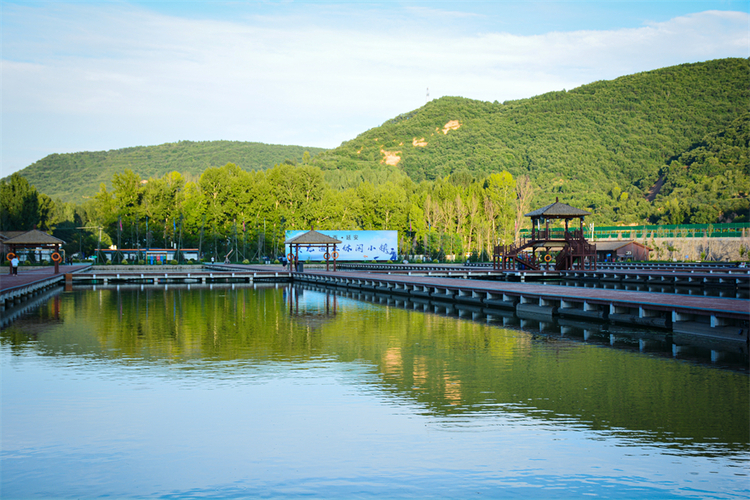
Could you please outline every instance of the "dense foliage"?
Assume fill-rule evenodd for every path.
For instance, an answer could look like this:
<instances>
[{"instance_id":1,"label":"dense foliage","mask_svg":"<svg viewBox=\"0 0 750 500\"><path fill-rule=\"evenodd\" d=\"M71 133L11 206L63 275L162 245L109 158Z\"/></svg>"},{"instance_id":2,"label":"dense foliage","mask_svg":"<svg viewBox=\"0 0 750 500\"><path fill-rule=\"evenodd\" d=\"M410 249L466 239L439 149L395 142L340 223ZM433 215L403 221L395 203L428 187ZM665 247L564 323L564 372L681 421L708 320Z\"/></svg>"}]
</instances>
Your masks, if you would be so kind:
<instances>
[{"instance_id":1,"label":"dense foliage","mask_svg":"<svg viewBox=\"0 0 750 500\"><path fill-rule=\"evenodd\" d=\"M656 203L656 213L659 220L676 224L687 222L700 224L704 223L731 222L734 214L744 213L743 221L747 221L748 201L750 194L750 113L745 113L724 130L708 135L662 169L660 179L663 183L658 193L654 192Z\"/></svg>"},{"instance_id":2,"label":"dense foliage","mask_svg":"<svg viewBox=\"0 0 750 500\"><path fill-rule=\"evenodd\" d=\"M284 156L295 151L301 160L276 160L274 168L256 161L216 163L223 157L242 157L246 143L182 143L155 147L48 157L1 184L4 229L33 224L56 228L56 234L89 254L95 238L92 231L87 240L76 228L103 228L104 245L120 240L120 247L169 246L198 247L217 256L242 241L243 255L268 255L279 252L284 229L398 229L401 253L456 254L491 252L492 243L513 241L525 222L523 214L556 200L591 211L596 225L622 224L747 222L750 181L750 112L750 59L727 59L667 68L513 102L489 103L454 97L438 99L371 130L331 151L273 150ZM51 200L33 189L34 175L44 179L43 186L68 184L91 197L81 205ZM99 193L82 183L85 176L87 185L98 179ZM103 154L107 161L86 160Z\"/></svg>"},{"instance_id":3,"label":"dense foliage","mask_svg":"<svg viewBox=\"0 0 750 500\"><path fill-rule=\"evenodd\" d=\"M269 170L248 172L231 163L221 167L207 169L197 181L187 181L177 171L145 182L130 169L114 176L111 191L103 183L97 195L82 207L61 203L56 206L64 220L70 214L83 214L86 219L78 222L84 226L104 228L103 247L119 242L119 248L169 247L178 244L183 248L200 248L204 254L218 257L235 247L244 259L276 254L283 251L284 231L288 229L372 229L399 230L401 253L428 253L437 259L449 254L490 252L495 240L509 242L518 236L516 214L529 210L518 203L530 201L529 183L517 181L507 172L490 174L482 179L466 183L454 177L416 184L403 174L395 173L387 182L376 184L364 181L355 188L335 189L325 180L322 170L314 166L283 163ZM58 235L72 243L71 253L81 248L90 255L96 247L80 243L76 235Z\"/></svg>"},{"instance_id":4,"label":"dense foliage","mask_svg":"<svg viewBox=\"0 0 750 500\"><path fill-rule=\"evenodd\" d=\"M598 224L658 222L677 220L687 223L705 221L709 215L697 206L708 203L717 207L710 211L715 220L731 221L739 215L747 217L747 201L740 191L720 195L736 202L717 202L709 189L696 188L704 194L684 200L683 217L665 216L664 195L653 204L647 197L660 180L673 184L698 182L696 177L686 179L668 165L706 140L708 134L720 137L747 126L750 97L750 61L746 59L726 59L683 65L597 82L569 91L554 92L524 100L488 103L453 97L439 99L366 132L333 150L318 154L313 161L335 183L360 171L369 172L389 160L416 182L456 175L475 177L505 170L516 176L528 175L538 191L537 205L543 206L558 197L571 205L592 210ZM732 144L711 142L715 155L711 173L733 170L746 181L748 174L747 163L736 162L737 153L718 153L725 147L742 148L741 139ZM736 176L729 176L727 182L732 183Z\"/></svg>"},{"instance_id":5,"label":"dense foliage","mask_svg":"<svg viewBox=\"0 0 750 500\"><path fill-rule=\"evenodd\" d=\"M288 159L295 162L300 162L321 151L321 148L307 148L299 146L286 146L234 141L209 141L201 142L182 141L155 146L137 147L106 151L52 154L18 172L42 192L55 199L77 202L94 195L102 182L111 187L113 175L129 169L146 179L150 177L160 177L169 172L176 171L187 177L199 177L207 168L221 166L231 162L248 171L269 168Z\"/></svg>"},{"instance_id":6,"label":"dense foliage","mask_svg":"<svg viewBox=\"0 0 750 500\"><path fill-rule=\"evenodd\" d=\"M13 173L8 182L0 181L0 231L24 231L34 229L49 230L50 211L54 205L51 199L46 195L38 192L34 186L18 173Z\"/></svg>"}]
</instances>

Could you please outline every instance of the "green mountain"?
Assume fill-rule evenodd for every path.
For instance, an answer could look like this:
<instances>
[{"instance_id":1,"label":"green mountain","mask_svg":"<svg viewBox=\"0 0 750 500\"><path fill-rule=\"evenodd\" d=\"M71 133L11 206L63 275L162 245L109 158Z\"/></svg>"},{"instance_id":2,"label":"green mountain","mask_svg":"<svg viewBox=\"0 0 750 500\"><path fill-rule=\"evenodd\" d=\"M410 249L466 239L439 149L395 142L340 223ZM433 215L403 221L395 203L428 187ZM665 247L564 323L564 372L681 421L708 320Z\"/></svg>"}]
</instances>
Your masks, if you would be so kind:
<instances>
[{"instance_id":1,"label":"green mountain","mask_svg":"<svg viewBox=\"0 0 750 500\"><path fill-rule=\"evenodd\" d=\"M528 176L535 188L533 206L542 206L558 199L593 212L598 223L710 223L748 220L750 101L750 59L733 58L669 67L515 101L485 102L457 97L443 97L386 122L331 150L228 141L184 142L109 151L51 155L18 172L40 191L55 199L78 202L95 195L102 182L110 189L113 175L129 169L145 179L176 171L193 181L208 168L232 163L247 171L269 168L288 159L321 168L328 186L338 191L357 187L367 181L376 186L406 175L417 183L448 178L451 183L464 186L506 169L516 178Z\"/></svg>"},{"instance_id":2,"label":"green mountain","mask_svg":"<svg viewBox=\"0 0 750 500\"><path fill-rule=\"evenodd\" d=\"M735 120L725 129L708 135L669 163L669 165L661 170L659 180L647 197L656 200L657 215L666 222L677 223L687 220L694 223L731 222L732 214L744 213L743 219L747 222L748 200L750 193L750 113L745 113Z\"/></svg>"},{"instance_id":3,"label":"green mountain","mask_svg":"<svg viewBox=\"0 0 750 500\"><path fill-rule=\"evenodd\" d=\"M209 141L201 142L181 141L156 146L134 147L116 150L49 155L18 172L40 191L52 198L68 202L82 203L84 199L95 195L101 183L105 183L110 189L114 174L130 169L142 178L159 177L176 170L187 177L197 177L210 167L219 167L231 162L247 171L265 169L288 160L301 162L305 151L312 155L322 152L323 148L308 148L300 146L271 145L260 143L229 141Z\"/></svg>"},{"instance_id":4,"label":"green mountain","mask_svg":"<svg viewBox=\"0 0 750 500\"><path fill-rule=\"evenodd\" d=\"M327 171L326 178L333 186L349 187L345 179L358 179L353 173L397 168L416 181L440 178L447 176L480 178L488 173L506 170L515 176L528 175L537 188L534 205L542 206L559 198L573 205L594 210L606 220L625 222L641 221L652 215L654 201L657 205L685 179L681 170L669 166L707 140L710 135L723 136L727 130L747 127L750 98L750 61L746 59L725 59L681 65L588 84L572 90L553 92L524 100L490 103L455 97L446 97L432 101L421 108L401 115L333 149L318 154L312 163ZM713 174L734 168L742 181L749 175L747 162L722 163L723 155L715 151ZM746 140L733 145L735 153L748 147ZM742 198L742 190L736 190L726 196ZM684 211L696 210L685 201Z\"/></svg>"}]
</instances>

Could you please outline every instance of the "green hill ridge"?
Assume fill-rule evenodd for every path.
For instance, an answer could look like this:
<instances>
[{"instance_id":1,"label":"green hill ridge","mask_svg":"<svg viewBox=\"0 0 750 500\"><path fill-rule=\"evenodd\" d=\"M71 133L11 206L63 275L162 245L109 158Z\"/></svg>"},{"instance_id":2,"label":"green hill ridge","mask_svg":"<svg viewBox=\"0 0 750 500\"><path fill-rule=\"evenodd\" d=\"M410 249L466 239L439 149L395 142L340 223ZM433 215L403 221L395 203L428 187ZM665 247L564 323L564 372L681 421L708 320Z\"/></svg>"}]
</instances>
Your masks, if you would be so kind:
<instances>
[{"instance_id":1,"label":"green hill ridge","mask_svg":"<svg viewBox=\"0 0 750 500\"><path fill-rule=\"evenodd\" d=\"M415 182L448 179L455 184L466 185L505 170L517 178L527 175L535 187L534 206L542 206L558 199L572 205L591 210L599 223L687 222L708 223L747 220L750 167L748 160L750 118L750 59L732 58L669 67L515 101L486 102L457 97L443 97L385 122L332 150L231 141L183 142L108 151L50 155L18 172L40 191L57 200L79 203L96 194L101 183L111 187L114 174L130 170L143 179L158 178L175 171L194 181L208 168L233 163L244 171L266 170L286 160L320 168L329 187L338 190L355 188L366 181L379 186L403 173Z\"/></svg>"},{"instance_id":2,"label":"green hill ridge","mask_svg":"<svg viewBox=\"0 0 750 500\"><path fill-rule=\"evenodd\" d=\"M416 182L448 176L480 178L488 173L507 170L515 177L527 174L538 189L534 205L543 206L558 197L570 204L595 211L606 220L635 223L649 217L653 195L659 181L663 184L655 203L663 202L679 184L696 177L677 163L711 136L723 137L727 130L734 130L731 159L716 149L711 167L704 166L704 176L723 175L728 168L736 172L718 184L734 191L724 195L734 199L747 197L747 128L750 99L750 60L733 58L676 66L593 83L568 91L552 92L524 100L491 103L449 96L429 102L419 109L401 115L333 149L318 154L311 163L329 172L325 177L334 183L348 172L396 167ZM707 220L721 212L718 206L706 213ZM688 200L682 200L684 211L696 210ZM743 203L727 203L741 211ZM718 149L723 148L715 139L712 143Z\"/></svg>"},{"instance_id":3,"label":"green hill ridge","mask_svg":"<svg viewBox=\"0 0 750 500\"><path fill-rule=\"evenodd\" d=\"M129 169L144 179L162 176L174 170L188 177L199 177L208 167L217 167L232 163L247 171L267 169L286 160L301 162L306 150L311 155L319 153L323 148L280 145L270 145L261 143L232 141L181 141L154 146L142 146L106 151L51 154L18 172L39 190L52 198L68 202L82 203L85 198L94 197L102 182L111 189L113 175Z\"/></svg>"}]
</instances>

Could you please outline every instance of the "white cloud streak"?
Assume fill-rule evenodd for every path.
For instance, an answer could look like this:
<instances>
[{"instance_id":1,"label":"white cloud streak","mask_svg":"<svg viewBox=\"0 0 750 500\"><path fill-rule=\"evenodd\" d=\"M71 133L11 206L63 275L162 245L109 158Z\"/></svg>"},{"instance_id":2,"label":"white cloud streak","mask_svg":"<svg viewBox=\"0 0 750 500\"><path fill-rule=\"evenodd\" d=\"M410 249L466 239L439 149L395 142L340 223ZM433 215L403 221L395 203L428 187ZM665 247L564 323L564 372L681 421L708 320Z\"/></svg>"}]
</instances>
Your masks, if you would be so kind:
<instances>
[{"instance_id":1,"label":"white cloud streak","mask_svg":"<svg viewBox=\"0 0 750 500\"><path fill-rule=\"evenodd\" d=\"M390 33L386 19L372 18L372 29L325 26L313 19L303 22L282 17L248 18L232 22L169 17L125 5L79 5L40 9L22 7L4 8L2 80L3 118L2 177L52 152L106 149L179 140L222 139L332 147L396 115L423 105L427 86L432 96L455 95L490 101L516 99L670 65L726 57L750 56L747 13L714 11L692 14L635 28L606 31L553 32L541 35L521 36L498 32L453 36L419 27L405 35L402 27Z\"/></svg>"}]
</instances>

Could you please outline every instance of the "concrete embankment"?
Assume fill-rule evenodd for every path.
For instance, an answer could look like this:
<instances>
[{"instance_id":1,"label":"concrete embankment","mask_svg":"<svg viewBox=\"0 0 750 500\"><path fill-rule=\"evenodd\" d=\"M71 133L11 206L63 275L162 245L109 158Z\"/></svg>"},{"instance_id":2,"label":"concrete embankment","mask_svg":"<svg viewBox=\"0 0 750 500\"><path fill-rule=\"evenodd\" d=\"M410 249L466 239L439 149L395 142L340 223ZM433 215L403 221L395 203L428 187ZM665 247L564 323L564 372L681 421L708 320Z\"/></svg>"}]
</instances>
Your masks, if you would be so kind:
<instances>
[{"instance_id":1,"label":"concrete embankment","mask_svg":"<svg viewBox=\"0 0 750 500\"><path fill-rule=\"evenodd\" d=\"M732 238L710 238L704 237L670 238L648 237L634 240L652 249L650 256L651 260L705 261L728 262L747 261L750 257L750 237ZM602 239L593 242L619 241L615 240Z\"/></svg>"}]
</instances>

